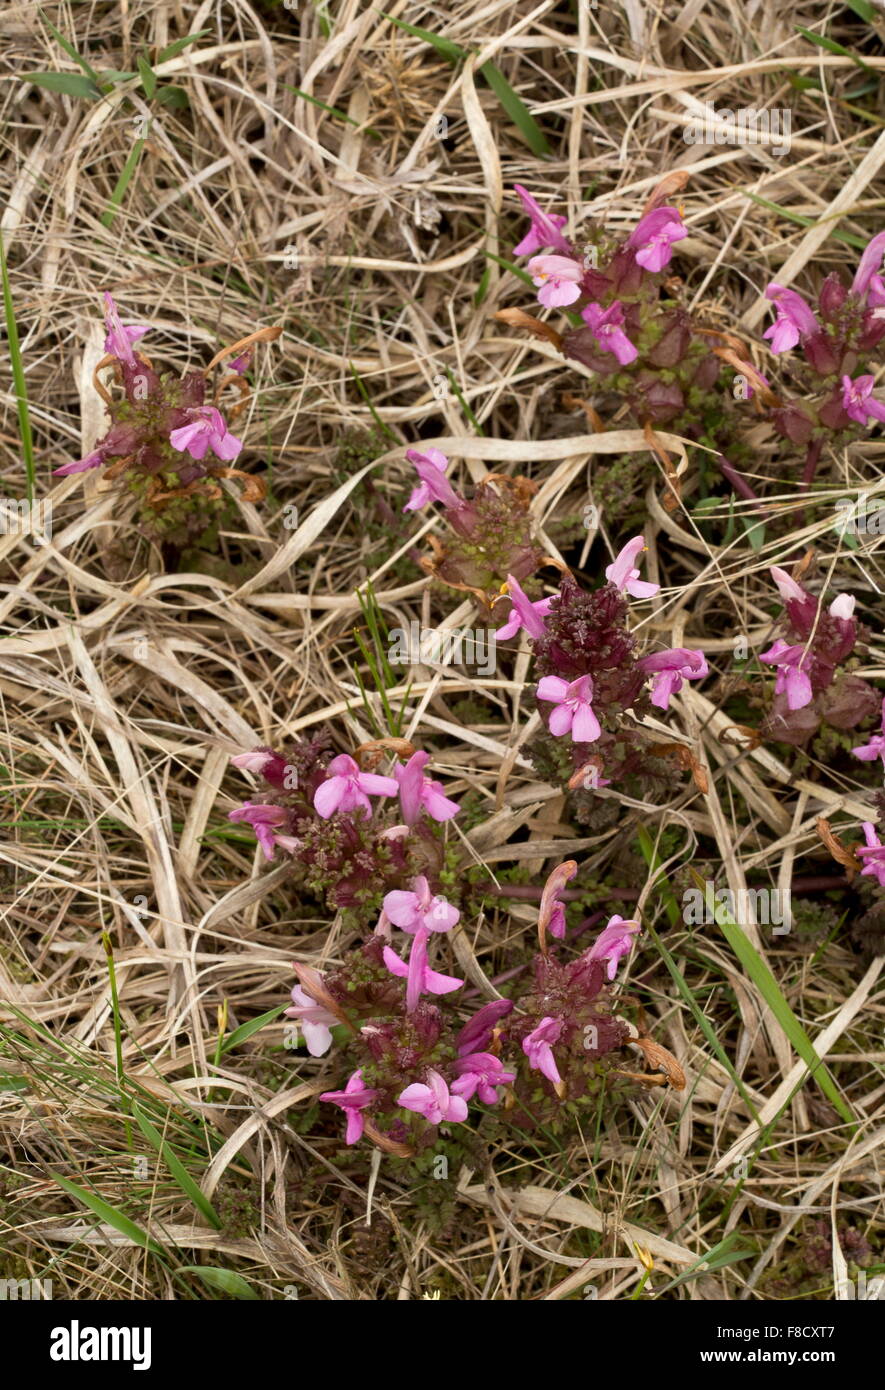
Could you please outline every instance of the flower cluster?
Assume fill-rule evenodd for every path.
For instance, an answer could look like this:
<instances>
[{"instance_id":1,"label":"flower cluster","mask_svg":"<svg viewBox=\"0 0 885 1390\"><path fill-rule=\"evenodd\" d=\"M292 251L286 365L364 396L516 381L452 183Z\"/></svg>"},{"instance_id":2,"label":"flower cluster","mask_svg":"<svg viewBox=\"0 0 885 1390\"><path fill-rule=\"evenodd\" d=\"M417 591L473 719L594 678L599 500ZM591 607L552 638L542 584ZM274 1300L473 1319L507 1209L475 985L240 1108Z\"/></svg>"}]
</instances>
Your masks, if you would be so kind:
<instances>
[{"instance_id":1,"label":"flower cluster","mask_svg":"<svg viewBox=\"0 0 885 1390\"><path fill-rule=\"evenodd\" d=\"M826 608L789 574L775 566L770 570L784 604L784 632L759 659L776 669L775 694L763 730L770 736L793 745L804 745L825 722L836 729L854 729L879 709L880 697L872 686L851 672L836 673L856 648L859 627L854 617L855 597L846 593L839 594Z\"/></svg>"},{"instance_id":2,"label":"flower cluster","mask_svg":"<svg viewBox=\"0 0 885 1390\"><path fill-rule=\"evenodd\" d=\"M326 762L330 739L325 733L310 742L293 743L281 752L264 747L233 756L233 765L254 775L264 784L260 799L250 799L228 814L231 822L251 828L267 861L273 861L278 850L289 856L294 870L333 907L372 906L384 890L421 871L436 876L442 864L442 845L433 828L458 814L459 804L445 795L443 785L426 774L431 755L400 740L381 740L354 755L340 754ZM360 757L377 758L389 742L407 760L395 762L390 777L362 768Z\"/></svg>"},{"instance_id":3,"label":"flower cluster","mask_svg":"<svg viewBox=\"0 0 885 1390\"><path fill-rule=\"evenodd\" d=\"M256 343L277 338L280 328L262 329L216 355L207 369L187 371L180 379L157 370L138 345L151 330L150 324L123 324L111 294L105 293L105 356L94 370L94 384L105 403L112 424L88 456L55 469L61 477L105 467L108 480L122 476L141 502L141 521L149 533L181 544L203 540L212 503L220 503L223 495L217 479L236 476L246 480L245 498L254 502L264 495L261 479L229 467L244 447L241 439L232 433L217 403L228 386L235 386L239 395L227 418L232 421L247 407L249 391L243 376ZM213 398L207 398L207 375L212 367L238 350L241 354L230 363L231 372L218 383ZM120 393L112 396L98 374L109 368Z\"/></svg>"},{"instance_id":4,"label":"flower cluster","mask_svg":"<svg viewBox=\"0 0 885 1390\"><path fill-rule=\"evenodd\" d=\"M506 1091L520 1123L532 1123L531 1104L540 1080L549 1100L579 1099L591 1078L605 1073L602 1061L637 1036L634 1026L613 1014L612 988L621 958L630 953L640 924L614 916L595 942L576 958L562 964L551 956L545 934L564 936L564 907L555 895L578 867L572 861L555 869L545 889L539 920L540 951L522 996L488 1002L463 1025L448 999L465 981L432 969L428 957L431 942L444 939L459 921L459 912L419 875L408 889L388 892L372 940L349 955L339 969L324 975L300 965L287 1016L297 1021L310 1055L321 1056L330 1050L336 1025L347 1035L343 1044L352 1069L342 1088L326 1091L319 1098L340 1108L346 1116L345 1142L352 1145L365 1135L389 1152L408 1157L434 1142L439 1124L466 1122L469 1104L498 1105ZM392 945L394 927L409 938L408 959Z\"/></svg>"},{"instance_id":5,"label":"flower cluster","mask_svg":"<svg viewBox=\"0 0 885 1390\"><path fill-rule=\"evenodd\" d=\"M419 479L403 509L407 513L437 502L445 508L443 518L451 528L444 544L434 536L428 537L434 554L421 562L426 571L450 587L471 592L489 609L506 576L511 575L520 581L535 573L544 559L543 551L533 542L529 508L533 486L525 479L493 474L476 487L473 498L467 501L454 490L447 477L449 461L439 450L429 447L421 451L410 449L405 455L415 468Z\"/></svg>"}]
</instances>

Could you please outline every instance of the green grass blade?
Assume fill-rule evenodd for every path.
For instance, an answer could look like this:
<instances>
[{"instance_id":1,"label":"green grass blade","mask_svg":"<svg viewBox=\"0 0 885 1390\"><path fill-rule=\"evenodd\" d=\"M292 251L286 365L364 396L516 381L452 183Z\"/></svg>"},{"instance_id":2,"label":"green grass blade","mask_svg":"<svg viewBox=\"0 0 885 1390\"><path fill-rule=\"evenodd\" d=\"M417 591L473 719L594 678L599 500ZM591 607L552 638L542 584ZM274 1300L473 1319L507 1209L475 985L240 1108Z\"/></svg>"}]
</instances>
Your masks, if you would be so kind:
<instances>
[{"instance_id":1,"label":"green grass blade","mask_svg":"<svg viewBox=\"0 0 885 1390\"><path fill-rule=\"evenodd\" d=\"M122 171L112 192L108 207L101 219L103 226L110 228L113 222L138 163L145 144L145 139L138 139L126 160Z\"/></svg>"},{"instance_id":2,"label":"green grass blade","mask_svg":"<svg viewBox=\"0 0 885 1390\"><path fill-rule=\"evenodd\" d=\"M59 45L71 59L75 62L97 87L99 80L98 75L88 62L54 25L42 11L38 9L38 15L51 32Z\"/></svg>"},{"instance_id":3,"label":"green grass blade","mask_svg":"<svg viewBox=\"0 0 885 1390\"><path fill-rule=\"evenodd\" d=\"M19 75L21 80L28 81L39 87L71 96L93 100L99 99L102 95L101 90L87 76L71 73L41 72L27 72Z\"/></svg>"},{"instance_id":4,"label":"green grass blade","mask_svg":"<svg viewBox=\"0 0 885 1390\"><path fill-rule=\"evenodd\" d=\"M220 1051L222 1055L243 1043L256 1033L267 1024L279 1018L285 1009L286 1005L280 1005L253 1019L241 1025L228 1035L221 1045Z\"/></svg>"},{"instance_id":5,"label":"green grass blade","mask_svg":"<svg viewBox=\"0 0 885 1390\"><path fill-rule=\"evenodd\" d=\"M22 450L26 475L26 493L28 502L33 505L36 473L26 382L9 279L3 239L0 231L0 274L11 369L15 391Z\"/></svg>"},{"instance_id":6,"label":"green grass blade","mask_svg":"<svg viewBox=\"0 0 885 1390\"><path fill-rule=\"evenodd\" d=\"M171 1147L137 1106L133 1106L133 1113L141 1132L162 1158L171 1173L182 1190L194 1205L216 1229L221 1229L222 1222L212 1205L193 1178L187 1171Z\"/></svg>"},{"instance_id":7,"label":"green grass blade","mask_svg":"<svg viewBox=\"0 0 885 1390\"><path fill-rule=\"evenodd\" d=\"M200 1278L209 1287L241 1300L260 1300L259 1296L250 1284L240 1275L232 1271L217 1267L205 1266L182 1266L175 1272L179 1274L191 1274Z\"/></svg>"},{"instance_id":8,"label":"green grass blade","mask_svg":"<svg viewBox=\"0 0 885 1390\"><path fill-rule=\"evenodd\" d=\"M54 1180L71 1196L85 1205L104 1223L113 1227L142 1248L154 1254L163 1256L165 1252L144 1230L123 1213L95 1194L56 1174L52 1174Z\"/></svg>"},{"instance_id":9,"label":"green grass blade","mask_svg":"<svg viewBox=\"0 0 885 1390\"><path fill-rule=\"evenodd\" d=\"M806 1065L821 1089L843 1119L855 1129L857 1121L824 1063L818 1057L807 1035L783 994L772 972L756 951L745 931L736 924L724 906L716 902L712 888L707 886L694 869L690 870L700 890L704 893L707 906L716 922L722 929L731 948L748 976L758 989L798 1055Z\"/></svg>"}]
</instances>

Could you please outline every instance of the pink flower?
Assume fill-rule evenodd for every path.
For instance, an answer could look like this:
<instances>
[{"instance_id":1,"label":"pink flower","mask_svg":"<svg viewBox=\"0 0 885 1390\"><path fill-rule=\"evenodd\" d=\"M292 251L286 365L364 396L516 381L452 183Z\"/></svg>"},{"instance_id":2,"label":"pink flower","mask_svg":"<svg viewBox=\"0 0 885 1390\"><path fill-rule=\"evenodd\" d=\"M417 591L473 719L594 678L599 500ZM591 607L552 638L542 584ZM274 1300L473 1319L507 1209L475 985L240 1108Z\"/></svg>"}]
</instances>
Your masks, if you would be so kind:
<instances>
[{"instance_id":1,"label":"pink flower","mask_svg":"<svg viewBox=\"0 0 885 1390\"><path fill-rule=\"evenodd\" d=\"M852 748L852 752L855 756L864 761L873 761L880 756L885 764L885 699L883 699L882 707L881 728L882 732L871 735L867 744Z\"/></svg>"},{"instance_id":2,"label":"pink flower","mask_svg":"<svg viewBox=\"0 0 885 1390\"><path fill-rule=\"evenodd\" d=\"M104 298L106 309L105 318L106 336L104 345L106 354L112 355L134 369L137 363L131 346L151 330L149 325L122 325L113 297L106 291Z\"/></svg>"},{"instance_id":3,"label":"pink flower","mask_svg":"<svg viewBox=\"0 0 885 1390\"><path fill-rule=\"evenodd\" d=\"M66 464L53 471L55 476L63 476L85 472L103 465L105 459L101 450L96 450L80 460Z\"/></svg>"},{"instance_id":4,"label":"pink flower","mask_svg":"<svg viewBox=\"0 0 885 1390\"><path fill-rule=\"evenodd\" d=\"M427 877L419 876L413 880L413 891L394 890L386 894L383 901L384 912L392 923L408 933L423 931L449 931L459 920L460 913L443 896L431 895Z\"/></svg>"},{"instance_id":5,"label":"pink flower","mask_svg":"<svg viewBox=\"0 0 885 1390\"><path fill-rule=\"evenodd\" d=\"M562 1081L552 1051L552 1044L558 1042L563 1026L562 1020L548 1016L542 1019L536 1028L523 1039L522 1047L532 1069L537 1069L555 1085L561 1085Z\"/></svg>"},{"instance_id":6,"label":"pink flower","mask_svg":"<svg viewBox=\"0 0 885 1390\"><path fill-rule=\"evenodd\" d=\"M567 256L571 254L571 247L559 230L568 222L564 215L545 213L531 194L522 185L514 185L514 190L518 195L531 222L530 228L526 235L514 248L514 255L528 255L549 247Z\"/></svg>"},{"instance_id":7,"label":"pink flower","mask_svg":"<svg viewBox=\"0 0 885 1390\"><path fill-rule=\"evenodd\" d=\"M885 887L885 848L878 839L873 824L865 821L862 825L866 841L866 847L859 847L855 852L864 864L860 874L875 876L880 886Z\"/></svg>"},{"instance_id":8,"label":"pink flower","mask_svg":"<svg viewBox=\"0 0 885 1390\"><path fill-rule=\"evenodd\" d=\"M341 1021L317 1002L297 983L290 992L295 1006L285 1009L285 1016L298 1020L310 1056L322 1056L329 1050L332 1042L331 1028Z\"/></svg>"},{"instance_id":9,"label":"pink flower","mask_svg":"<svg viewBox=\"0 0 885 1390\"><path fill-rule=\"evenodd\" d=\"M780 594L784 602L796 601L801 602L807 601L810 596L805 589L784 570L776 566L771 566L770 572L778 588Z\"/></svg>"},{"instance_id":10,"label":"pink flower","mask_svg":"<svg viewBox=\"0 0 885 1390\"><path fill-rule=\"evenodd\" d=\"M838 618L844 621L851 621L856 604L856 600L855 596L845 593L841 593L830 604L828 610L831 616Z\"/></svg>"},{"instance_id":11,"label":"pink flower","mask_svg":"<svg viewBox=\"0 0 885 1390\"><path fill-rule=\"evenodd\" d=\"M597 303L588 304L582 311L582 317L589 327L602 350L614 354L621 365L626 365L638 358L638 350L624 333L624 308L617 300L605 310Z\"/></svg>"},{"instance_id":12,"label":"pink flower","mask_svg":"<svg viewBox=\"0 0 885 1390\"><path fill-rule=\"evenodd\" d=\"M881 232L872 238L862 254L851 288L851 292L860 297L864 297L874 281L879 279L877 272L881 269L883 258L885 254L885 232Z\"/></svg>"},{"instance_id":13,"label":"pink flower","mask_svg":"<svg viewBox=\"0 0 885 1390\"><path fill-rule=\"evenodd\" d=\"M403 819L406 825L414 825L419 818L422 808L437 822L443 822L457 815L460 809L459 805L445 796L442 784L425 776L423 771L431 758L426 751L416 751L405 765L397 764L393 770L398 787Z\"/></svg>"},{"instance_id":14,"label":"pink flower","mask_svg":"<svg viewBox=\"0 0 885 1390\"><path fill-rule=\"evenodd\" d=\"M465 1056L455 1062L454 1069L458 1074L450 1089L452 1094L459 1095L469 1102L476 1093L484 1104L492 1105L498 1102L497 1086L511 1084L516 1078L516 1073L505 1070L500 1060L491 1053L476 1052Z\"/></svg>"},{"instance_id":15,"label":"pink flower","mask_svg":"<svg viewBox=\"0 0 885 1390\"><path fill-rule=\"evenodd\" d=\"M663 206L655 209L642 218L628 239L627 246L635 250L637 263L649 272L658 272L668 264L672 257L671 244L687 236L678 208L670 206Z\"/></svg>"},{"instance_id":16,"label":"pink flower","mask_svg":"<svg viewBox=\"0 0 885 1390\"><path fill-rule=\"evenodd\" d=\"M343 753L332 760L326 770L327 778L316 790L313 801L316 812L326 820L337 811L346 812L361 808L365 819L371 817L371 804L368 799L369 795L395 796L399 787L393 778L362 772L354 759Z\"/></svg>"},{"instance_id":17,"label":"pink flower","mask_svg":"<svg viewBox=\"0 0 885 1390\"><path fill-rule=\"evenodd\" d=\"M364 1120L361 1111L371 1105L378 1095L378 1091L364 1086L362 1078L362 1070L358 1069L351 1076L344 1091L334 1091L320 1094L320 1099L337 1105L344 1110L347 1117L347 1123L345 1140L348 1145L355 1144L361 1138L364 1128Z\"/></svg>"},{"instance_id":18,"label":"pink flower","mask_svg":"<svg viewBox=\"0 0 885 1390\"><path fill-rule=\"evenodd\" d=\"M701 679L709 674L708 666L702 652L690 649L678 648L652 654L640 660L639 665L646 672L654 675L651 697L651 703L662 710L668 709L670 697L680 690L685 679Z\"/></svg>"},{"instance_id":19,"label":"pink flower","mask_svg":"<svg viewBox=\"0 0 885 1390\"><path fill-rule=\"evenodd\" d=\"M423 451L411 449L406 451L406 458L415 466L420 482L413 490L403 510L405 512L416 510L423 507L432 501L437 501L449 508L456 508L462 506L462 500L445 477L450 462L442 452L434 448L428 448Z\"/></svg>"},{"instance_id":20,"label":"pink flower","mask_svg":"<svg viewBox=\"0 0 885 1390\"><path fill-rule=\"evenodd\" d=\"M464 1026L459 1033L456 1040L459 1056L464 1056L475 1051L485 1050L491 1042L498 1023L513 1011L514 1005L512 1000L501 999L492 1001L481 1007Z\"/></svg>"},{"instance_id":21,"label":"pink flower","mask_svg":"<svg viewBox=\"0 0 885 1390\"><path fill-rule=\"evenodd\" d=\"M590 743L600 738L601 729L592 707L593 683L589 673L570 683L557 676L544 676L539 683L536 693L538 699L555 702L556 707L550 714L548 725L550 732L556 736L571 732L573 742Z\"/></svg>"},{"instance_id":22,"label":"pink flower","mask_svg":"<svg viewBox=\"0 0 885 1390\"><path fill-rule=\"evenodd\" d=\"M274 857L274 850L277 845L292 852L299 847L300 842L292 836L277 834L275 828L288 822L289 814L286 808L247 801L243 806L229 813L228 818L233 823L248 823L253 830L267 860L272 861Z\"/></svg>"},{"instance_id":23,"label":"pink flower","mask_svg":"<svg viewBox=\"0 0 885 1390\"><path fill-rule=\"evenodd\" d=\"M395 977L407 979L407 1012L414 1012L422 992L437 995L447 994L461 987L465 981L433 971L427 964L427 943L429 934L426 929L421 929L413 935L408 964L389 946L383 947L383 959L387 968Z\"/></svg>"},{"instance_id":24,"label":"pink flower","mask_svg":"<svg viewBox=\"0 0 885 1390\"><path fill-rule=\"evenodd\" d=\"M620 551L613 562L605 569L605 577L622 593L626 593L637 598L651 597L659 591L660 585L639 579L639 570L636 566L637 558L647 549L643 536L637 536L630 540Z\"/></svg>"},{"instance_id":25,"label":"pink flower","mask_svg":"<svg viewBox=\"0 0 885 1390\"><path fill-rule=\"evenodd\" d=\"M772 281L766 288L765 296L776 305L777 316L774 324L763 334L763 338L771 338L771 350L777 354L792 348L801 340L818 332L818 325L814 314L800 294Z\"/></svg>"},{"instance_id":26,"label":"pink flower","mask_svg":"<svg viewBox=\"0 0 885 1390\"><path fill-rule=\"evenodd\" d=\"M540 287L538 295L539 302L546 307L568 306L581 297L581 282L584 273L581 264L567 257L559 255L544 255L535 257L528 263L528 269L536 286Z\"/></svg>"},{"instance_id":27,"label":"pink flower","mask_svg":"<svg viewBox=\"0 0 885 1390\"><path fill-rule=\"evenodd\" d=\"M798 710L809 704L813 697L811 681L803 667L807 660L805 648L802 644L789 645L781 639L777 639L767 653L760 654L760 660L777 666L775 694L786 693L788 707L792 710Z\"/></svg>"},{"instance_id":28,"label":"pink flower","mask_svg":"<svg viewBox=\"0 0 885 1390\"><path fill-rule=\"evenodd\" d=\"M511 598L511 610L506 622L496 633L497 639L506 640L516 635L520 628L524 628L531 638L536 641L545 631L543 619L549 614L552 602L552 596L534 602L529 599L513 575L507 575L507 588Z\"/></svg>"},{"instance_id":29,"label":"pink flower","mask_svg":"<svg viewBox=\"0 0 885 1390\"><path fill-rule=\"evenodd\" d=\"M599 960L607 962L606 976L609 981L614 980L620 958L629 953L632 948L634 935L640 931L639 923L624 919L616 914L610 920L588 953L588 960Z\"/></svg>"},{"instance_id":30,"label":"pink flower","mask_svg":"<svg viewBox=\"0 0 885 1390\"><path fill-rule=\"evenodd\" d=\"M422 1115L432 1124L438 1124L444 1121L461 1122L467 1118L468 1109L466 1102L461 1096L451 1095L444 1079L436 1070L427 1069L427 1084L414 1083L407 1087L398 1097L398 1103L405 1108Z\"/></svg>"},{"instance_id":31,"label":"pink flower","mask_svg":"<svg viewBox=\"0 0 885 1390\"><path fill-rule=\"evenodd\" d=\"M237 457L243 448L242 441L229 432L220 411L212 406L199 406L186 409L191 422L171 431L169 441L173 448L181 452L186 452L197 461L203 459L210 447L217 457L225 461L231 461Z\"/></svg>"},{"instance_id":32,"label":"pink flower","mask_svg":"<svg viewBox=\"0 0 885 1390\"><path fill-rule=\"evenodd\" d=\"M239 769L261 774L267 765L275 760L279 756L271 750L259 748L255 750L244 752L231 757L231 764Z\"/></svg>"},{"instance_id":33,"label":"pink flower","mask_svg":"<svg viewBox=\"0 0 885 1390\"><path fill-rule=\"evenodd\" d=\"M842 376L842 404L845 411L851 419L864 426L868 423L868 419L885 420L885 404L872 395L875 380L872 375L863 375L853 381L847 374Z\"/></svg>"}]
</instances>

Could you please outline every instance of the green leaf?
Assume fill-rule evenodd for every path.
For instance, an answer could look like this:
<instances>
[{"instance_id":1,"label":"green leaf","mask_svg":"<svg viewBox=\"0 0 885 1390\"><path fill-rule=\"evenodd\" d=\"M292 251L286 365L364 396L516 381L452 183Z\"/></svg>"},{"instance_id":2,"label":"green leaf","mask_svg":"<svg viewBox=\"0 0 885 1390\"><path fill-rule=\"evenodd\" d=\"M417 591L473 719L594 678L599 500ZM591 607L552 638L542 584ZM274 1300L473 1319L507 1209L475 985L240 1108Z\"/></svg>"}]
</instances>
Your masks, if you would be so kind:
<instances>
[{"instance_id":1,"label":"green leaf","mask_svg":"<svg viewBox=\"0 0 885 1390\"><path fill-rule=\"evenodd\" d=\"M751 548L755 552L759 552L764 544L765 537L766 523L762 521L751 521L743 515L740 520Z\"/></svg>"},{"instance_id":2,"label":"green leaf","mask_svg":"<svg viewBox=\"0 0 885 1390\"><path fill-rule=\"evenodd\" d=\"M819 225L814 218L805 216L753 193L748 189L743 189L744 195L757 204L802 227L809 227ZM867 246L867 241L860 237L835 229L830 231L830 237L862 251Z\"/></svg>"},{"instance_id":3,"label":"green leaf","mask_svg":"<svg viewBox=\"0 0 885 1390\"><path fill-rule=\"evenodd\" d=\"M800 26L795 26L798 32L809 41L828 52L847 57L860 68L868 72L873 71L860 58L849 49L824 35L817 34Z\"/></svg>"},{"instance_id":4,"label":"green leaf","mask_svg":"<svg viewBox=\"0 0 885 1390\"><path fill-rule=\"evenodd\" d=\"M9 279L2 233L0 233L0 273L10 361L15 392L22 452L25 466L27 499L29 503L33 503L35 486L35 463L26 382Z\"/></svg>"},{"instance_id":5,"label":"green leaf","mask_svg":"<svg viewBox=\"0 0 885 1390\"><path fill-rule=\"evenodd\" d=\"M221 1047L222 1055L231 1050L252 1036L267 1024L279 1018L285 1009L286 1005L280 1005L240 1026L228 1035Z\"/></svg>"},{"instance_id":6,"label":"green leaf","mask_svg":"<svg viewBox=\"0 0 885 1390\"><path fill-rule=\"evenodd\" d=\"M216 1229L221 1229L223 1223L214 1209L211 1203L185 1168L171 1147L137 1106L133 1106L134 1117L143 1135L161 1156L182 1190Z\"/></svg>"},{"instance_id":7,"label":"green leaf","mask_svg":"<svg viewBox=\"0 0 885 1390\"><path fill-rule=\"evenodd\" d=\"M157 87L157 78L151 66L140 54L136 59L136 63L142 86L146 96L149 100L153 98Z\"/></svg>"},{"instance_id":8,"label":"green leaf","mask_svg":"<svg viewBox=\"0 0 885 1390\"><path fill-rule=\"evenodd\" d=\"M715 922L721 927L732 950L768 1005L798 1055L804 1062L822 1090L844 1120L855 1129L857 1121L823 1061L818 1057L808 1037L784 996L771 970L755 949L746 933L733 919L725 907L716 901L713 891L690 865L690 872L700 890L704 893L707 905Z\"/></svg>"},{"instance_id":9,"label":"green leaf","mask_svg":"<svg viewBox=\"0 0 885 1390\"><path fill-rule=\"evenodd\" d=\"M868 23L873 23L876 16L876 12L873 6L869 2L869 0L845 0L848 7L854 11L857 15Z\"/></svg>"},{"instance_id":10,"label":"green leaf","mask_svg":"<svg viewBox=\"0 0 885 1390\"><path fill-rule=\"evenodd\" d=\"M174 41L163 49L157 56L156 61L158 65L174 58L186 47L210 33L209 29L205 29Z\"/></svg>"},{"instance_id":11,"label":"green leaf","mask_svg":"<svg viewBox=\"0 0 885 1390\"><path fill-rule=\"evenodd\" d=\"M189 1273L201 1278L208 1286L241 1300L260 1301L259 1296L248 1282L240 1275L232 1271L221 1268L208 1266L181 1266L176 1273Z\"/></svg>"},{"instance_id":12,"label":"green leaf","mask_svg":"<svg viewBox=\"0 0 885 1390\"><path fill-rule=\"evenodd\" d=\"M168 85L158 89L156 96L157 103L162 104L174 109L186 108L190 104L188 95L183 89Z\"/></svg>"},{"instance_id":13,"label":"green leaf","mask_svg":"<svg viewBox=\"0 0 885 1390\"><path fill-rule=\"evenodd\" d=\"M76 49L54 25L42 11L38 10L41 19L49 29L58 43L67 54L95 84L98 80L96 72L87 61L80 55Z\"/></svg>"},{"instance_id":14,"label":"green leaf","mask_svg":"<svg viewBox=\"0 0 885 1390\"><path fill-rule=\"evenodd\" d=\"M129 154L111 195L108 208L102 216L101 221L106 228L111 226L136 168L145 144L145 139L139 139L135 144Z\"/></svg>"},{"instance_id":15,"label":"green leaf","mask_svg":"<svg viewBox=\"0 0 885 1390\"><path fill-rule=\"evenodd\" d=\"M540 156L549 155L550 149L545 136L524 104L495 64L490 62L483 65L479 71L489 87L493 90L503 108L533 152ZM445 59L454 65L468 57L469 53L453 42L422 28L407 23L385 13L384 17L402 30L434 47Z\"/></svg>"},{"instance_id":16,"label":"green leaf","mask_svg":"<svg viewBox=\"0 0 885 1390\"><path fill-rule=\"evenodd\" d=\"M56 1182L69 1194L89 1208L104 1223L111 1226L126 1236L139 1246L157 1255L163 1255L165 1251L147 1233L127 1216L93 1193L56 1174L52 1174Z\"/></svg>"},{"instance_id":17,"label":"green leaf","mask_svg":"<svg viewBox=\"0 0 885 1390\"><path fill-rule=\"evenodd\" d=\"M498 98L500 103L532 151L539 156L550 155L550 148L544 135L527 108L494 63L487 63L479 71Z\"/></svg>"},{"instance_id":18,"label":"green leaf","mask_svg":"<svg viewBox=\"0 0 885 1390\"><path fill-rule=\"evenodd\" d=\"M29 72L20 75L21 80L30 81L33 85L71 96L93 100L101 98L102 94L98 86L88 77L71 73L43 72Z\"/></svg>"}]
</instances>

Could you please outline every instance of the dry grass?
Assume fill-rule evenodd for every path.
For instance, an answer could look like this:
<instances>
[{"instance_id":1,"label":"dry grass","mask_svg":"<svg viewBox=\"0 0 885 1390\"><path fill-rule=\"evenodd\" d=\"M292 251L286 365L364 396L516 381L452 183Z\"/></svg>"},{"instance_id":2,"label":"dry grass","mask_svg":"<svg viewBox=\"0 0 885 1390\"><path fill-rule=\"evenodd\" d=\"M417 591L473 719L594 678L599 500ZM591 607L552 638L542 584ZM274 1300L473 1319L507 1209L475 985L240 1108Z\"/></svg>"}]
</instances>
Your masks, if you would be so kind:
<instances>
[{"instance_id":1,"label":"dry grass","mask_svg":"<svg viewBox=\"0 0 885 1390\"><path fill-rule=\"evenodd\" d=\"M822 814L849 840L874 811L865 767L845 775L776 745L729 747L718 706L737 678L762 699L760 668L736 676L734 638L765 639L772 610L766 568L815 549L817 570L856 592L873 637L859 673L885 677L880 540L841 550L826 507L804 512L792 477L777 483L788 520L754 550L741 526L727 546L713 547L688 514L667 512L641 431L601 443L562 391L592 399L592 376L494 321L497 309L530 306L524 285L506 269L518 224L510 188L519 181L571 214L627 230L664 172L689 169L680 264L689 299L711 324L759 339L762 289L773 273L802 289L812 266L847 267L881 219L885 118L881 95L857 94L882 71L885 25L827 5L582 4L394 5L391 14L451 39L474 56L457 67L356 0L286 8L260 0L46 4L45 15L99 69L130 69L137 54L203 29L206 35L160 68L188 104L159 106L131 81L100 103L36 89L20 73L76 70L30 2L4 6L2 221L35 441L38 493L54 503L53 543L0 535L0 691L5 759L0 998L0 1274L53 1278L56 1298L224 1297L187 1265L238 1271L261 1297L508 1299L631 1296L644 1274L637 1241L656 1265L642 1295L678 1299L832 1297L842 1255L813 1279L800 1271L812 1227L851 1226L876 1250L882 1197L877 1169L884 1094L882 956L859 957L848 933L858 900L849 887L825 898L821 933L750 933L857 1120L851 1130L824 1097L719 929L670 925L636 848L639 824L658 840L671 877L691 860L731 887L837 873L814 829ZM717 671L701 692L685 690L671 726L709 770L706 797L681 773L654 805L602 792L618 813L593 832L569 822L559 790L537 781L522 747L532 707L525 656L491 682L449 669L413 671L404 720L455 797L470 791L482 811L464 846L465 862L538 884L556 860L575 854L597 885L635 891L684 985L682 993L647 935L627 984L690 1079L682 1095L623 1089L567 1143L516 1133L438 1186L403 1161L341 1146L338 1115L316 1105L331 1063L284 1050L282 1020L226 1051L218 1034L285 1003L293 959L328 966L355 937L295 894L225 819L246 790L228 755L330 722L340 752L374 734L354 678L359 586L371 580L388 627L466 621L472 605L428 583L413 558L426 549L420 520L399 521L409 472L403 450L418 439L438 441L467 487L492 470L531 476L540 531L595 579L621 526L611 512L587 541L578 520L611 450L640 456L648 480L648 573L663 585L644 628L673 645L703 646ZM127 320L154 323L156 352L180 370L264 325L282 324L284 336L257 357L244 467L265 471L269 500L240 506L216 567L173 573L137 533L129 504L93 476L53 479L51 469L88 451L104 428L90 373L102 353L98 291L112 290ZM794 145L783 159L760 147L686 147L686 115L703 103L790 107ZM461 939L473 981L507 968L535 920L530 902L492 897ZM551 157L534 155L479 72L495 61L544 129ZM826 499L880 478L881 442L830 460L818 481ZM149 1113L222 1219L215 1230L137 1127L136 1109ZM1 447L4 495L22 496L24 468L13 385L4 372ZM56 1174L100 1195L164 1246L155 1256L60 1189ZM119 206L107 216L141 116L154 116ZM865 69L800 37L799 24L862 55ZM672 440L689 491L699 455ZM118 1008L100 934L112 940ZM711 1035L741 1080L736 1090Z\"/></svg>"}]
</instances>

